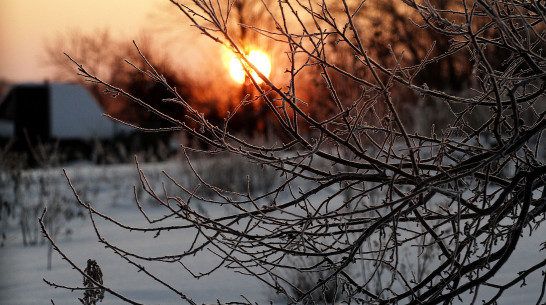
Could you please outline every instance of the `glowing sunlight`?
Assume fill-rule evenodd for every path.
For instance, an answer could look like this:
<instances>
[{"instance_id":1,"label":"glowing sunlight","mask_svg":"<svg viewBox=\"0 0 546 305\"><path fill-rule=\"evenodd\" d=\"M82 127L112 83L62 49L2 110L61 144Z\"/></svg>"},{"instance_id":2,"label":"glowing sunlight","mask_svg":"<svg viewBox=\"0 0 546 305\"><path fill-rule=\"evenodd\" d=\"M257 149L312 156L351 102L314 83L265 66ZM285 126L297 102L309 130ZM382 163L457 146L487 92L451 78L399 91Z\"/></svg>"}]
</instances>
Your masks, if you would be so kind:
<instances>
[{"instance_id":1,"label":"glowing sunlight","mask_svg":"<svg viewBox=\"0 0 546 305\"><path fill-rule=\"evenodd\" d=\"M248 60L263 74L268 78L271 71L271 65L269 59L267 55L259 51L253 50L248 54ZM231 77L237 82L242 84L245 80L245 72L238 58L234 55L231 59L229 63L229 68ZM251 70L253 78L255 79L257 83L262 83L262 81L256 72Z\"/></svg>"}]
</instances>

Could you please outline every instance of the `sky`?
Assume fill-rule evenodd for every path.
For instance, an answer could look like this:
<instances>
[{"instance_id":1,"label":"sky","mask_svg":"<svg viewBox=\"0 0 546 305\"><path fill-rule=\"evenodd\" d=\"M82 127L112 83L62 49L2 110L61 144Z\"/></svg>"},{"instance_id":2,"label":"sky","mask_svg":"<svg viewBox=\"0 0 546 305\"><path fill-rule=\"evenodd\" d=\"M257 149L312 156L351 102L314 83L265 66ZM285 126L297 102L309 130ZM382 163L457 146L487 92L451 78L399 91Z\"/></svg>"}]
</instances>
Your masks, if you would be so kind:
<instances>
[{"instance_id":1,"label":"sky","mask_svg":"<svg viewBox=\"0 0 546 305\"><path fill-rule=\"evenodd\" d=\"M4 0L0 0L0 79L12 82L39 82L47 80L49 70L44 64L44 51L46 43L53 41L57 37L74 32L82 32L87 33L104 29L109 29L114 37L130 41L136 38L139 32L144 28L158 22L159 11L169 5L168 0Z\"/></svg>"}]
</instances>

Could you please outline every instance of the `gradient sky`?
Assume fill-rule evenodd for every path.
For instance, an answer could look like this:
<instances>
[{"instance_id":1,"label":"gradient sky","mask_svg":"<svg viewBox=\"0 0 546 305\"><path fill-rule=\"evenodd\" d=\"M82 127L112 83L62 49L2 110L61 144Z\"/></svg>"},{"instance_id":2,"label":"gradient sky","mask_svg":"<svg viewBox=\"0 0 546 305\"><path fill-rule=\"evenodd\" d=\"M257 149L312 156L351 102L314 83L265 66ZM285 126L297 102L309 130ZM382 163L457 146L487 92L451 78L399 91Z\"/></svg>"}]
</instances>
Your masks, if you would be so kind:
<instances>
[{"instance_id":1,"label":"gradient sky","mask_svg":"<svg viewBox=\"0 0 546 305\"><path fill-rule=\"evenodd\" d=\"M110 29L113 36L130 41L145 27L157 21L158 12L168 4L168 0L4 0L0 0L0 79L16 82L39 82L48 79L48 69L43 65L44 55L44 47L47 42L53 40L57 37L73 32L83 32L87 33L103 29Z\"/></svg>"}]
</instances>

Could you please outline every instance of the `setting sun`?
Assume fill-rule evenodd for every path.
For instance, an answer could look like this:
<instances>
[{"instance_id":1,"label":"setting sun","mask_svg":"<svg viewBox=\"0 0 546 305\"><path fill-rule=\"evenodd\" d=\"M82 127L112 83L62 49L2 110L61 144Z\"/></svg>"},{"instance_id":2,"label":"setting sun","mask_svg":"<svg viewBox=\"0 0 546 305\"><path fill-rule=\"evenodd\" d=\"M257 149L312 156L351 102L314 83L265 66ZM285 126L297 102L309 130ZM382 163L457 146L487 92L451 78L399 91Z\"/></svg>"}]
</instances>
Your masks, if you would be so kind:
<instances>
[{"instance_id":1,"label":"setting sun","mask_svg":"<svg viewBox=\"0 0 546 305\"><path fill-rule=\"evenodd\" d=\"M248 60L263 74L268 78L271 71L271 65L269 59L267 55L259 51L253 50L248 54ZM234 55L231 59L229 63L229 68L231 76L235 81L242 84L245 80L245 72L238 58ZM250 69L253 77L257 83L262 83L261 79L256 72Z\"/></svg>"}]
</instances>

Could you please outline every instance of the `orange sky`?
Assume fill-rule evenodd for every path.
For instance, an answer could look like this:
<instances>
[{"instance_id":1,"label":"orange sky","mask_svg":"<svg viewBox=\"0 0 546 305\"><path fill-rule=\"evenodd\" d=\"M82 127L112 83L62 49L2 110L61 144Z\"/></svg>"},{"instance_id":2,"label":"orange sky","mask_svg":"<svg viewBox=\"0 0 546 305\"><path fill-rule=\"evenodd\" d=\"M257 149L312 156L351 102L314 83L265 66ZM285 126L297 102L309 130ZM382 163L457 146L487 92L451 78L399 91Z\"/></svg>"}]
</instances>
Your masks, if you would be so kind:
<instances>
[{"instance_id":1,"label":"orange sky","mask_svg":"<svg viewBox=\"0 0 546 305\"><path fill-rule=\"evenodd\" d=\"M48 78L48 70L43 65L43 52L45 43L54 39L59 36L76 31L90 32L105 28L110 29L113 35L122 39L130 41L147 25L158 23L158 12L168 4L168 0L0 0L0 79L16 82L42 81Z\"/></svg>"}]
</instances>

